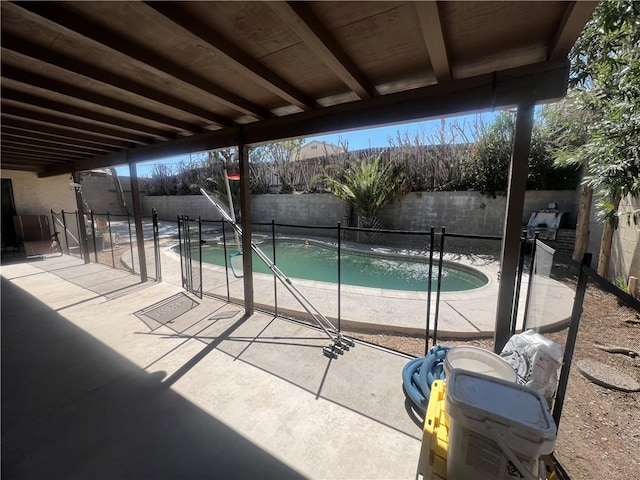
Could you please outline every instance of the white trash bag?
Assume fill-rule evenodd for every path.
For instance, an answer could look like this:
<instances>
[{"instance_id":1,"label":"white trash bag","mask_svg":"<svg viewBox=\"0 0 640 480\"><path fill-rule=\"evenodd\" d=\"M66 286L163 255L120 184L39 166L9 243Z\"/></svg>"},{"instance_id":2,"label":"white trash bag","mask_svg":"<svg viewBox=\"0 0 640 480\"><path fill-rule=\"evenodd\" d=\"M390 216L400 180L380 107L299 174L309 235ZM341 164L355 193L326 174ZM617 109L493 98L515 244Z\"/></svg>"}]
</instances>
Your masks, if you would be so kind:
<instances>
[{"instance_id":1,"label":"white trash bag","mask_svg":"<svg viewBox=\"0 0 640 480\"><path fill-rule=\"evenodd\" d=\"M558 369L562 365L563 349L557 344L532 330L528 330L522 333L513 335L505 345L500 356L512 366L517 374L517 383L528 386L542 394L550 407L555 396L558 380Z\"/></svg>"}]
</instances>

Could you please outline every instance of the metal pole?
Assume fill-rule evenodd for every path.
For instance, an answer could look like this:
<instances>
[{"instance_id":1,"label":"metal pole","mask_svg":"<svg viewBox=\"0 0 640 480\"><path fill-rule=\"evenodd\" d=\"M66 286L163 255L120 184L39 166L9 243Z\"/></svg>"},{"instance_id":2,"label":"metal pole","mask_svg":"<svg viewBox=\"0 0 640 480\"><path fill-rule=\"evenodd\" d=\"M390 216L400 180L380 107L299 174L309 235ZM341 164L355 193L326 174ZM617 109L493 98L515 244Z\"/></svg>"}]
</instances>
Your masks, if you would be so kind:
<instances>
[{"instance_id":1,"label":"metal pole","mask_svg":"<svg viewBox=\"0 0 640 480\"><path fill-rule=\"evenodd\" d=\"M553 417L557 427L559 427L569 376L572 361L574 353L580 320L582 314L584 298L588 280L588 276L583 267L591 265L591 253L585 253L581 264L571 317L571 321L568 332L564 353L563 363L560 374L553 412Z\"/></svg>"},{"instance_id":2,"label":"metal pole","mask_svg":"<svg viewBox=\"0 0 640 480\"><path fill-rule=\"evenodd\" d=\"M129 238L129 243L131 258L131 265L132 273L135 273L134 256L132 242L133 244L132 237L132 232L131 227L130 214L127 213L128 228Z\"/></svg>"},{"instance_id":3,"label":"metal pole","mask_svg":"<svg viewBox=\"0 0 640 480\"><path fill-rule=\"evenodd\" d=\"M64 231L65 238L65 242L67 249L67 255L70 255L69 243L68 238L68 231L66 223L66 219L64 210L61 210L61 213Z\"/></svg>"},{"instance_id":4,"label":"metal pole","mask_svg":"<svg viewBox=\"0 0 640 480\"><path fill-rule=\"evenodd\" d=\"M437 334L439 315L439 306L441 289L443 257L444 247L445 231L445 227L443 226L441 231L440 244L440 248L438 266L438 276L437 285L436 302L434 323L433 346L437 345Z\"/></svg>"},{"instance_id":5,"label":"metal pole","mask_svg":"<svg viewBox=\"0 0 640 480\"><path fill-rule=\"evenodd\" d=\"M338 222L338 230L337 253L337 276L338 298L338 332L342 331L341 330L341 224L342 223Z\"/></svg>"},{"instance_id":6,"label":"metal pole","mask_svg":"<svg viewBox=\"0 0 640 480\"><path fill-rule=\"evenodd\" d=\"M271 227L272 239L273 263L276 264L276 252L275 229L275 221L272 217ZM274 272L274 310L276 317L278 314L278 308L277 289L277 285L278 281Z\"/></svg>"},{"instance_id":7,"label":"metal pole","mask_svg":"<svg viewBox=\"0 0 640 480\"><path fill-rule=\"evenodd\" d=\"M94 213L92 210L90 213L91 225L92 237L92 241L94 249L94 258L96 263L99 263L98 259L97 250L97 246L96 237L95 226Z\"/></svg>"},{"instance_id":8,"label":"metal pole","mask_svg":"<svg viewBox=\"0 0 640 480\"><path fill-rule=\"evenodd\" d=\"M526 238L521 236L520 245L520 249L519 258L516 281L516 285L513 305L511 319L511 325L510 330L512 336L515 332L517 327L517 318L521 285L522 281L523 270L524 260L524 252L526 244Z\"/></svg>"},{"instance_id":9,"label":"metal pole","mask_svg":"<svg viewBox=\"0 0 640 480\"><path fill-rule=\"evenodd\" d=\"M185 269L185 263L183 259L183 253L182 230L183 226L182 225L182 219L180 215L177 216L178 226L178 237L179 243L180 261L181 283L183 288L185 288L185 277L184 273Z\"/></svg>"},{"instance_id":10,"label":"metal pole","mask_svg":"<svg viewBox=\"0 0 640 480\"><path fill-rule=\"evenodd\" d=\"M228 274L228 268L227 247L226 240L225 223L225 219L221 220L222 224L223 251L224 255L225 269L226 284L227 294L227 302L230 302L230 286Z\"/></svg>"},{"instance_id":11,"label":"metal pole","mask_svg":"<svg viewBox=\"0 0 640 480\"><path fill-rule=\"evenodd\" d=\"M162 281L161 260L160 255L159 234L159 230L157 210L153 207L152 212L153 235L154 239L154 253L155 259L156 277L156 281L160 282Z\"/></svg>"},{"instance_id":12,"label":"metal pole","mask_svg":"<svg viewBox=\"0 0 640 480\"><path fill-rule=\"evenodd\" d=\"M110 249L111 249L112 263L114 269L115 267L115 259L114 248L112 232L111 225L110 213L108 211L107 213L107 219L109 235Z\"/></svg>"},{"instance_id":13,"label":"metal pole","mask_svg":"<svg viewBox=\"0 0 640 480\"><path fill-rule=\"evenodd\" d=\"M198 251L199 285L199 297L202 298L203 296L203 286L202 265L202 243L203 245L202 236L202 227L201 218L202 217L198 216Z\"/></svg>"},{"instance_id":14,"label":"metal pole","mask_svg":"<svg viewBox=\"0 0 640 480\"><path fill-rule=\"evenodd\" d=\"M427 284L427 303L426 324L425 347L425 357L428 353L429 349L428 345L429 343L430 317L431 312L431 308L430 301L431 303L432 285L432 278L433 256L434 249L433 249L435 230L434 225L430 229L429 257L429 264Z\"/></svg>"},{"instance_id":15,"label":"metal pole","mask_svg":"<svg viewBox=\"0 0 640 480\"><path fill-rule=\"evenodd\" d=\"M537 252L537 242L539 233L535 231L532 247L529 274L529 279L526 298L525 302L525 306L523 322L523 332L527 326L528 314L530 299L534 277L534 273L535 259Z\"/></svg>"}]
</instances>

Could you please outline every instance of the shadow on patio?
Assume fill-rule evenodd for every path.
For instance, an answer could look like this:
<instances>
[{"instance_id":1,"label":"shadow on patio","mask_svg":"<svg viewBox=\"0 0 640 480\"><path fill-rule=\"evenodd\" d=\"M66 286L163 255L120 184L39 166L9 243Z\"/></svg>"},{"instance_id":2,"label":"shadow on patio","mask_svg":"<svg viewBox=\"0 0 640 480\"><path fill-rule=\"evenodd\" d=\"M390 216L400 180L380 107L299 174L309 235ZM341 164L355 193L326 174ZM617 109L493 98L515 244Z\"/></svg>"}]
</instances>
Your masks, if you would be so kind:
<instances>
[{"instance_id":1,"label":"shadow on patio","mask_svg":"<svg viewBox=\"0 0 640 480\"><path fill-rule=\"evenodd\" d=\"M2 267L2 474L7 478L335 478L414 478L419 454L421 431L406 412L400 374L408 358L361 344L333 362L324 357L321 350L329 341L313 328L259 313L245 320L237 306L210 300L191 299L173 284L133 284L100 293L81 286L82 282L104 285L112 269L80 264L62 266L61 260L47 259L40 262L18 263ZM179 310L168 314L177 299Z\"/></svg>"}]
</instances>

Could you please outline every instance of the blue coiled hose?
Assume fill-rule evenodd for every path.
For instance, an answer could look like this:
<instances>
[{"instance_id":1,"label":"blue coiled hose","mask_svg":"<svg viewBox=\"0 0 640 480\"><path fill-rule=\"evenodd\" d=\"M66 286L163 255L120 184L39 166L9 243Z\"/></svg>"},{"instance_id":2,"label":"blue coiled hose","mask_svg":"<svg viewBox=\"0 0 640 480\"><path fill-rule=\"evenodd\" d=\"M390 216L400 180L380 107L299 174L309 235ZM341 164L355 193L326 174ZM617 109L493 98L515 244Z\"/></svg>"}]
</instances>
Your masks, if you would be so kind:
<instances>
[{"instance_id":1,"label":"blue coiled hose","mask_svg":"<svg viewBox=\"0 0 640 480\"><path fill-rule=\"evenodd\" d=\"M428 401L430 394L430 388L434 380L445 378L444 369L444 362L446 354L450 347L435 345L428 353L425 357L420 357L412 360L405 365L402 372L403 386L406 396L410 399L416 410L424 416L426 412Z\"/></svg>"}]
</instances>

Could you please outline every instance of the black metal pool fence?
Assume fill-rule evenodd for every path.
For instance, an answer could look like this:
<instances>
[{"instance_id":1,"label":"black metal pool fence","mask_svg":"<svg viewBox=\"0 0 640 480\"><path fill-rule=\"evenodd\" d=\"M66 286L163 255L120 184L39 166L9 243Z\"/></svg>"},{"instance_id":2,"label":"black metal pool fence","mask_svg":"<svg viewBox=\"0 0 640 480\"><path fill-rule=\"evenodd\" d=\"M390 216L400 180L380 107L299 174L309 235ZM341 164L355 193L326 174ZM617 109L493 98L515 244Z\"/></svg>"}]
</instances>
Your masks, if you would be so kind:
<instances>
[{"instance_id":1,"label":"black metal pool fence","mask_svg":"<svg viewBox=\"0 0 640 480\"><path fill-rule=\"evenodd\" d=\"M343 226L339 223L335 226L313 226L278 223L273 222L252 224L253 233L271 240L273 262L277 265L277 239L293 237L330 240L336 247L337 328L341 332L343 315L342 306L342 253L353 250L348 247L354 243L363 246L388 247L401 252L406 259L407 252L412 254L411 259L428 264L428 272L426 284L425 353L429 350L429 337L433 345L437 345L443 268L445 254L475 255L497 258L502 238L497 236L461 234L448 232L444 226L439 229L432 227L427 231L414 231L370 229ZM181 267L183 288L200 297L204 295L220 296L209 291L202 273L202 247L209 239L203 238L203 229L217 231L216 236L222 244L225 266L226 300L231 302L230 285L230 266L232 275L237 275L237 269L230 265L230 255L234 250L229 241L234 235L234 229L224 220L204 220L180 214L178 221ZM532 269L536 249L535 245L536 239L529 239L523 236L521 240L520 257L516 279L516 295L511 316L511 332L515 334L523 272ZM274 276L272 308L275 315L282 315L278 305L278 279ZM529 289L522 294L528 299ZM526 309L524 321L526 326ZM529 261L525 261L528 253Z\"/></svg>"},{"instance_id":2,"label":"black metal pool fence","mask_svg":"<svg viewBox=\"0 0 640 480\"><path fill-rule=\"evenodd\" d=\"M134 218L131 214L121 215L114 215L109 212L103 213L91 212L84 214L85 231L81 235L81 228L80 215L78 211L64 211L56 212L50 210L53 229L61 250L65 254L84 258L96 263L108 265L116 269L126 270L136 274L137 254L134 248L136 241ZM143 219L144 242L152 240L152 255L147 262L147 269L149 278L160 281L162 277L161 270L157 213L153 210L151 218ZM82 242L83 235L87 241L87 251L83 251Z\"/></svg>"}]
</instances>

